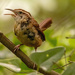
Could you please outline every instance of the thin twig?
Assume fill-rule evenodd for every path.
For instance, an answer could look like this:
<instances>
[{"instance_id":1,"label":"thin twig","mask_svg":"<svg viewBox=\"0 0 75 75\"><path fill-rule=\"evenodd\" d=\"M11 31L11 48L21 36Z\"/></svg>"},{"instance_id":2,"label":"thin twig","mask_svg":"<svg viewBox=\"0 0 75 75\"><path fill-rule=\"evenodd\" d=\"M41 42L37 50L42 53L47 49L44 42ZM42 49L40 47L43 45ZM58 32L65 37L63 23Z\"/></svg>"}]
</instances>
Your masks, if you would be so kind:
<instances>
[{"instance_id":1,"label":"thin twig","mask_svg":"<svg viewBox=\"0 0 75 75\"><path fill-rule=\"evenodd\" d=\"M66 55L66 51L64 52L65 64L67 64ZM67 65L66 66L67 68Z\"/></svg>"},{"instance_id":2,"label":"thin twig","mask_svg":"<svg viewBox=\"0 0 75 75\"><path fill-rule=\"evenodd\" d=\"M30 68L34 70L38 70L36 69L38 68L36 64L35 65L35 67L33 69L34 63L34 62L31 61L29 57L20 50L19 50L15 52L14 52L14 48L15 46L4 34L0 32L0 42L5 46L12 52L13 52L13 54L14 54L19 58ZM52 70L51 72L48 72L41 68L39 68L38 72L39 72L45 75L60 75L60 74Z\"/></svg>"},{"instance_id":3,"label":"thin twig","mask_svg":"<svg viewBox=\"0 0 75 75\"><path fill-rule=\"evenodd\" d=\"M52 62L56 65L57 65L58 68L62 70L64 70L62 67L55 62ZM56 68L55 67L55 69L56 69Z\"/></svg>"},{"instance_id":4,"label":"thin twig","mask_svg":"<svg viewBox=\"0 0 75 75\"><path fill-rule=\"evenodd\" d=\"M59 69L63 67L64 67L74 62L69 61L69 63L62 66L60 66L60 68L59 67L52 69L54 70Z\"/></svg>"},{"instance_id":5,"label":"thin twig","mask_svg":"<svg viewBox=\"0 0 75 75\"><path fill-rule=\"evenodd\" d=\"M75 37L66 37L66 39L75 39Z\"/></svg>"},{"instance_id":6,"label":"thin twig","mask_svg":"<svg viewBox=\"0 0 75 75\"><path fill-rule=\"evenodd\" d=\"M70 58L73 54L75 50L75 49L73 49L70 54L69 56Z\"/></svg>"}]
</instances>

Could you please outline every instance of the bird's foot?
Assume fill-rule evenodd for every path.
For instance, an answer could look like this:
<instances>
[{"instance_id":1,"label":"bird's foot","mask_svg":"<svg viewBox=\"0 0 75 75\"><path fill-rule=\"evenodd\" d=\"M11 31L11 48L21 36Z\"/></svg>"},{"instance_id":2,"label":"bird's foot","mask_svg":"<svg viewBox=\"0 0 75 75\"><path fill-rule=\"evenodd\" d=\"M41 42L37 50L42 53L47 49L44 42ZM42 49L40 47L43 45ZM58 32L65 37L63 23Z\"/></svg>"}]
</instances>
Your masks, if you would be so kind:
<instances>
[{"instance_id":1,"label":"bird's foot","mask_svg":"<svg viewBox=\"0 0 75 75\"><path fill-rule=\"evenodd\" d=\"M18 51L20 46L24 44L18 44L20 45L16 45L14 48L14 52Z\"/></svg>"}]
</instances>

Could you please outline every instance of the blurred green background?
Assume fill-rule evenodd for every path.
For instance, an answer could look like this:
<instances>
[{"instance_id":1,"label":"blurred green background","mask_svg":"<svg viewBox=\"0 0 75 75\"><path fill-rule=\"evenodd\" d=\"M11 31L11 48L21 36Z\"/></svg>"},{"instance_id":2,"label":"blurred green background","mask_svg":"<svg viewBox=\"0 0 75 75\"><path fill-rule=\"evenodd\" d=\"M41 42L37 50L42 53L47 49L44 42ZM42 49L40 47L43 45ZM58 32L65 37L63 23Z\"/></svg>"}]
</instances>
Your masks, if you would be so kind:
<instances>
[{"instance_id":1,"label":"blurred green background","mask_svg":"<svg viewBox=\"0 0 75 75\"><path fill-rule=\"evenodd\" d=\"M38 49L38 51L43 51L59 46L64 46L66 49L66 56L68 56L72 55L72 56L67 58L67 62L68 60L75 61L75 57L74 59L75 54L74 50L75 44L75 39L66 39L66 37L74 37L75 35L75 0L0 0L0 31L4 33L13 43L17 45L18 44L20 44L20 42L15 36L13 32L13 27L15 22L13 18L11 16L5 15L3 14L10 13L9 11L5 10L7 8L16 9L20 8L30 12L37 21L39 23L45 19L51 17L53 22L51 27L49 28L45 31L44 32L46 39L45 43L44 41L43 43ZM13 54L5 47L0 43L0 63L3 64L1 63L12 64L10 65L9 66L13 67L11 65L15 65L17 66L16 72L17 72L21 69L22 72L29 72L29 71L31 72L32 70L28 68L27 67L24 63ZM9 71L8 69L1 66L0 67L0 75L6 75L4 74L8 75L9 72L10 74L11 75L36 75L32 73L18 73L12 72L11 68ZM34 48L25 46L22 46L20 47L23 52L29 56L33 51L34 53ZM64 65L65 63L64 59L62 59L59 63L60 65ZM62 70L58 69L56 70L54 70L60 73L62 73ZM39 75L41 75L40 73Z\"/></svg>"}]
</instances>

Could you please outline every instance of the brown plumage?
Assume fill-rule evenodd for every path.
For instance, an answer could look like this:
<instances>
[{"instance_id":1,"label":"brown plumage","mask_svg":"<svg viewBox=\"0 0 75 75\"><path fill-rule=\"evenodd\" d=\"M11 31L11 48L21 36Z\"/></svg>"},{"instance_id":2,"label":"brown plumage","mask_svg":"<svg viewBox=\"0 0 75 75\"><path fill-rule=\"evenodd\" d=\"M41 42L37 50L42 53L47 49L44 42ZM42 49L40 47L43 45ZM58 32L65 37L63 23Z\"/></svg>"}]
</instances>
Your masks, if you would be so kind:
<instances>
[{"instance_id":1,"label":"brown plumage","mask_svg":"<svg viewBox=\"0 0 75 75\"><path fill-rule=\"evenodd\" d=\"M36 52L37 47L38 47L43 43L41 42L45 41L45 36L43 32L45 30L50 26L52 22L51 18L49 18L45 20L40 24L42 25L39 25L35 19L34 19L30 13L22 9L17 9L11 10L13 9L6 9L11 11L15 14L5 14L8 15L12 15L14 18L16 22L15 23L14 28L14 32L17 37L22 43L22 44L32 47L34 47ZM16 48L20 46L19 44L18 46L14 47Z\"/></svg>"}]
</instances>

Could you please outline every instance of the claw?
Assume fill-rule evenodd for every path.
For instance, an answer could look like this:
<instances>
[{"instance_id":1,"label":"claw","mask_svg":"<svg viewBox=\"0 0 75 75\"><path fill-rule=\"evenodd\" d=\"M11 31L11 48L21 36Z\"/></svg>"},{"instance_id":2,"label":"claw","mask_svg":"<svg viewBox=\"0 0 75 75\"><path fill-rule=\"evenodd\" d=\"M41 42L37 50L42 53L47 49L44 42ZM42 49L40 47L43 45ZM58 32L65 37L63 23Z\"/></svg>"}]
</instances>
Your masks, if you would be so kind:
<instances>
[{"instance_id":1,"label":"claw","mask_svg":"<svg viewBox=\"0 0 75 75\"><path fill-rule=\"evenodd\" d=\"M35 69L35 62L33 65L33 69Z\"/></svg>"},{"instance_id":2,"label":"claw","mask_svg":"<svg viewBox=\"0 0 75 75\"><path fill-rule=\"evenodd\" d=\"M18 51L19 49L20 51L19 47L24 44L20 44L14 47L14 52Z\"/></svg>"},{"instance_id":3,"label":"claw","mask_svg":"<svg viewBox=\"0 0 75 75\"><path fill-rule=\"evenodd\" d=\"M14 52L18 51L20 46L18 45L14 47Z\"/></svg>"}]
</instances>

